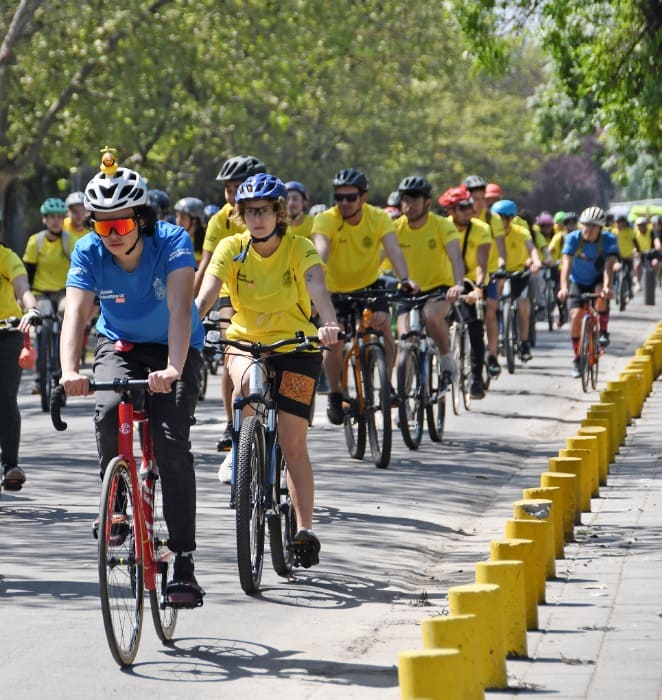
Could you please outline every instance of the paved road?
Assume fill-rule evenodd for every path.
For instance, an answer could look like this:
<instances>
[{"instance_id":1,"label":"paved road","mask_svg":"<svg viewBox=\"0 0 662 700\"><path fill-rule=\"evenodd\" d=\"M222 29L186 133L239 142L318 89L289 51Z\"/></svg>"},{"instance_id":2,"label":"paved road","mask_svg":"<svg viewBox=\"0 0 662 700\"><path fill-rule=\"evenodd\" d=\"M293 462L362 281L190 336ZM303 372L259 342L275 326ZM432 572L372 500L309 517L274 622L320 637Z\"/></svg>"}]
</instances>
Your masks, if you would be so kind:
<instances>
[{"instance_id":1,"label":"paved road","mask_svg":"<svg viewBox=\"0 0 662 700\"><path fill-rule=\"evenodd\" d=\"M26 377L21 397L24 425L21 458L29 479L19 495L3 493L0 506L3 535L0 545L0 622L5 638L1 654L5 697L102 698L131 693L140 698L262 698L275 691L293 698L398 698L396 652L420 646L419 620L447 609L447 587L473 581L474 563L486 557L491 539L502 536L503 524L524 487L537 485L540 470L573 433L595 395L582 395L578 382L570 378L570 350L567 332L547 333L541 324L533 361L513 376L504 375L470 414L448 418L446 436L441 448L426 441L418 452L409 452L396 435L392 464L387 471L348 458L340 430L327 424L322 399L310 437L317 478L316 528L322 539L321 565L287 583L265 567L262 595L250 599L240 590L235 565L233 512L227 508L228 490L217 481L218 379L212 380L208 400L200 405L193 438L197 459L199 536L196 560L200 583L208 590L203 609L181 614L176 643L168 649L159 644L147 618L137 662L129 672L120 673L107 651L97 597L95 543L90 534L98 497L90 401L78 400L68 407L69 432L55 434L35 398L27 394L30 377ZM660 310L642 305L639 298L612 323L612 345L602 364L602 379L613 377L656 324Z\"/></svg>"}]
</instances>

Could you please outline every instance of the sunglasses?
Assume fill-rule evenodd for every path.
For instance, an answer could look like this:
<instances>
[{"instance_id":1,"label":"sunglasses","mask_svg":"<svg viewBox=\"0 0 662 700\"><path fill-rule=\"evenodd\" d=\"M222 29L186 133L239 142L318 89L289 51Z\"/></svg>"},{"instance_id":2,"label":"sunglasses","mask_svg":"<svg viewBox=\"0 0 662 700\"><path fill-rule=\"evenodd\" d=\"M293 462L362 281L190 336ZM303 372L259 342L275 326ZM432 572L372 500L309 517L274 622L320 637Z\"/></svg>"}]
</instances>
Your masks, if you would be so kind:
<instances>
[{"instance_id":1,"label":"sunglasses","mask_svg":"<svg viewBox=\"0 0 662 700\"><path fill-rule=\"evenodd\" d=\"M266 205L261 207L254 207L248 206L245 208L244 215L251 217L258 217L262 218L275 213L274 205Z\"/></svg>"},{"instance_id":2,"label":"sunglasses","mask_svg":"<svg viewBox=\"0 0 662 700\"><path fill-rule=\"evenodd\" d=\"M136 219L132 217L130 218L125 218L105 220L100 220L90 219L90 223L94 232L103 237L107 237L110 236L113 230L120 236L124 236L132 232L136 227Z\"/></svg>"},{"instance_id":3,"label":"sunglasses","mask_svg":"<svg viewBox=\"0 0 662 700\"><path fill-rule=\"evenodd\" d=\"M342 193L334 193L334 201L339 202L345 201L350 202L354 202L358 200L361 194L357 193L344 194Z\"/></svg>"},{"instance_id":4,"label":"sunglasses","mask_svg":"<svg viewBox=\"0 0 662 700\"><path fill-rule=\"evenodd\" d=\"M473 203L460 203L456 205L458 209L463 210L465 211L473 208Z\"/></svg>"}]
</instances>

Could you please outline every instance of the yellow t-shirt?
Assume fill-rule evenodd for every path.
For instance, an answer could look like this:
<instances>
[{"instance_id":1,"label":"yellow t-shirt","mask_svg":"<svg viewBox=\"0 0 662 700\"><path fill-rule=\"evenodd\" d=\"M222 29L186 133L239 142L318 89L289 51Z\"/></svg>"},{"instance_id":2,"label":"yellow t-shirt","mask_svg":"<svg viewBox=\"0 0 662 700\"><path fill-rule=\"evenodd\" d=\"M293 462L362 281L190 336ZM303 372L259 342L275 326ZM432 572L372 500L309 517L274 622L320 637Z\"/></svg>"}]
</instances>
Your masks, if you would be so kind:
<instances>
[{"instance_id":1,"label":"yellow t-shirt","mask_svg":"<svg viewBox=\"0 0 662 700\"><path fill-rule=\"evenodd\" d=\"M223 239L217 247L209 264L208 272L223 280L229 289L232 306L236 311L227 332L227 337L236 340L248 340L267 344L293 336L299 329L307 335L316 335L317 329L311 321L311 301L306 287L304 275L306 270L317 264L322 265L321 258L312 242L302 237L285 235L275 253L266 258L259 255L251 244L244 261L235 260L248 245L250 234L245 232Z\"/></svg>"},{"instance_id":2,"label":"yellow t-shirt","mask_svg":"<svg viewBox=\"0 0 662 700\"><path fill-rule=\"evenodd\" d=\"M554 234L548 246L553 261L558 264L561 260L562 256L562 250L565 242L566 234L565 230L560 230Z\"/></svg>"},{"instance_id":3,"label":"yellow t-shirt","mask_svg":"<svg viewBox=\"0 0 662 700\"><path fill-rule=\"evenodd\" d=\"M72 248L76 241L77 241L85 235L90 233L90 229L84 227L79 230L73 229L71 221L71 217L67 216L64 220L63 225L63 230L68 232L72 238Z\"/></svg>"},{"instance_id":4,"label":"yellow t-shirt","mask_svg":"<svg viewBox=\"0 0 662 700\"><path fill-rule=\"evenodd\" d=\"M237 223L231 219L234 208L230 203L226 203L217 213L213 215L209 221L205 234L203 245L203 250L213 253L216 247L221 240L229 236L245 231L245 227Z\"/></svg>"},{"instance_id":5,"label":"yellow t-shirt","mask_svg":"<svg viewBox=\"0 0 662 700\"><path fill-rule=\"evenodd\" d=\"M637 229L636 234L636 240L639 247L640 252L647 252L651 250L652 244L652 229L649 227L647 231L643 233Z\"/></svg>"},{"instance_id":6,"label":"yellow t-shirt","mask_svg":"<svg viewBox=\"0 0 662 700\"><path fill-rule=\"evenodd\" d=\"M362 209L362 218L358 225L352 225L343 219L337 205L314 216L313 235L319 234L329 239L330 247L327 263L327 289L332 292L350 292L367 287L378 279L380 272L382 239L385 235L395 232L395 225L388 213L381 209L365 203Z\"/></svg>"},{"instance_id":7,"label":"yellow t-shirt","mask_svg":"<svg viewBox=\"0 0 662 700\"><path fill-rule=\"evenodd\" d=\"M286 233L294 235L301 236L308 239L312 238L313 217L308 214L304 214L302 222L295 226L289 225Z\"/></svg>"},{"instance_id":8,"label":"yellow t-shirt","mask_svg":"<svg viewBox=\"0 0 662 700\"><path fill-rule=\"evenodd\" d=\"M16 299L13 283L15 279L21 275L27 275L25 267L19 256L12 250L4 245L0 244L0 318L5 319L12 316L18 316L22 315L22 310Z\"/></svg>"},{"instance_id":9,"label":"yellow t-shirt","mask_svg":"<svg viewBox=\"0 0 662 700\"><path fill-rule=\"evenodd\" d=\"M499 254L496 242L496 238L504 237L505 233L503 223L500 216L490 212L490 220L487 222L487 208L485 208L477 218L489 225L492 235L493 240L488 262L488 273L495 272L498 268L498 264Z\"/></svg>"},{"instance_id":10,"label":"yellow t-shirt","mask_svg":"<svg viewBox=\"0 0 662 700\"><path fill-rule=\"evenodd\" d=\"M67 275L70 265L70 260L65 253L62 238L59 237L52 241L45 236L40 247L38 247L39 232L29 237L23 257L24 263L37 265L32 287L34 292L52 292L61 290L65 288ZM75 241L69 240L69 250L72 251Z\"/></svg>"},{"instance_id":11,"label":"yellow t-shirt","mask_svg":"<svg viewBox=\"0 0 662 700\"><path fill-rule=\"evenodd\" d=\"M410 278L416 281L423 293L441 285L451 286L455 283L451 262L445 248L451 241L460 239L460 235L452 221L430 212L424 225L417 229L412 229L406 216L401 216L395 221L395 225L398 241L406 261Z\"/></svg>"},{"instance_id":12,"label":"yellow t-shirt","mask_svg":"<svg viewBox=\"0 0 662 700\"><path fill-rule=\"evenodd\" d=\"M621 258L632 258L634 251L634 243L636 236L635 232L631 227L627 227L621 230L617 229L616 232L619 248Z\"/></svg>"},{"instance_id":13,"label":"yellow t-shirt","mask_svg":"<svg viewBox=\"0 0 662 700\"><path fill-rule=\"evenodd\" d=\"M527 241L532 241L531 235L526 228L515 224L511 224L510 231L505 235L506 255L506 271L513 272L523 271L530 256L527 246Z\"/></svg>"},{"instance_id":14,"label":"yellow t-shirt","mask_svg":"<svg viewBox=\"0 0 662 700\"><path fill-rule=\"evenodd\" d=\"M474 217L470 221L469 235L464 256L465 276L474 282L477 280L477 253L480 246L485 244L490 245L490 253L493 241L490 226L486 223ZM465 246L465 238L467 234L467 230L462 231L458 229L460 236L460 247L464 252ZM487 278L484 283L487 284Z\"/></svg>"}]
</instances>

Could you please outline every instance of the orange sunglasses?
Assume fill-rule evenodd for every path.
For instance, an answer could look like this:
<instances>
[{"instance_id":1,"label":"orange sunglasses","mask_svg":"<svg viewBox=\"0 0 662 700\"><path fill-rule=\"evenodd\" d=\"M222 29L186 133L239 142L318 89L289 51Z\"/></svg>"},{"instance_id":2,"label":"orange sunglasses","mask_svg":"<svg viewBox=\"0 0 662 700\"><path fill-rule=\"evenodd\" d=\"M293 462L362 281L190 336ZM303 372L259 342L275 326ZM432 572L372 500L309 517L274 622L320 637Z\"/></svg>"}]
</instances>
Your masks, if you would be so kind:
<instances>
[{"instance_id":1,"label":"orange sunglasses","mask_svg":"<svg viewBox=\"0 0 662 700\"><path fill-rule=\"evenodd\" d=\"M124 236L136 229L136 220L132 216L131 218L124 218L105 220L101 220L89 219L94 232L103 237L107 237L110 236L113 230L120 236Z\"/></svg>"}]
</instances>

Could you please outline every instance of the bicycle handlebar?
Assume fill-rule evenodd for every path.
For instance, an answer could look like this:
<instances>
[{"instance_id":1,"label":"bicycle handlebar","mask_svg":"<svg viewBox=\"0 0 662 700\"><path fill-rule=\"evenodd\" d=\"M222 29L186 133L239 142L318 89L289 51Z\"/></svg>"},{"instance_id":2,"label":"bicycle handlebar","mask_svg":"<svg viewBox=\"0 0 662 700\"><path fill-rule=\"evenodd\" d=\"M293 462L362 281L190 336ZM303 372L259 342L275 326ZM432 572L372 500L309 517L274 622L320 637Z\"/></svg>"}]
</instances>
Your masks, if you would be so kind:
<instances>
[{"instance_id":1,"label":"bicycle handlebar","mask_svg":"<svg viewBox=\"0 0 662 700\"><path fill-rule=\"evenodd\" d=\"M0 319L0 329L12 329L17 328L20 322L20 318L13 316L5 319Z\"/></svg>"},{"instance_id":2,"label":"bicycle handlebar","mask_svg":"<svg viewBox=\"0 0 662 700\"><path fill-rule=\"evenodd\" d=\"M305 336L303 332L299 332L295 337L283 339L270 344L264 344L259 342L249 341L238 341L227 339L208 340L212 345L229 346L248 353L257 359L270 352L287 345L294 345L295 347L286 352L294 352L313 348L328 349L321 344L318 336ZM345 333L338 333L339 341L344 338Z\"/></svg>"}]
</instances>

